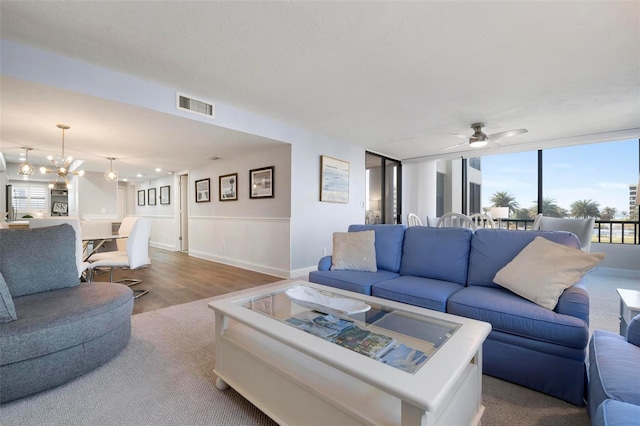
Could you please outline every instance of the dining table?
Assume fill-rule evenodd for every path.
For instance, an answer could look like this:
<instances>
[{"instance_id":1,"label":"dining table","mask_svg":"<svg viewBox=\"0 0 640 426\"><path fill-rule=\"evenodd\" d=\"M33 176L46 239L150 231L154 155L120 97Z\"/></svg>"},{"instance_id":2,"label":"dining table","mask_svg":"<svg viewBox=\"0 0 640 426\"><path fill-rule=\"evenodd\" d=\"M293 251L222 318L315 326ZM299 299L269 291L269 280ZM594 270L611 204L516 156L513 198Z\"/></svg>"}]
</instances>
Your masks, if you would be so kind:
<instances>
[{"instance_id":1,"label":"dining table","mask_svg":"<svg viewBox=\"0 0 640 426\"><path fill-rule=\"evenodd\" d=\"M83 262L87 262L89 258L99 250L107 241L125 238L127 238L128 234L113 233L111 234L99 234L91 235L91 234L82 236L83 248L83 252L87 254L83 258ZM89 244L91 244L91 249L89 249Z\"/></svg>"}]
</instances>

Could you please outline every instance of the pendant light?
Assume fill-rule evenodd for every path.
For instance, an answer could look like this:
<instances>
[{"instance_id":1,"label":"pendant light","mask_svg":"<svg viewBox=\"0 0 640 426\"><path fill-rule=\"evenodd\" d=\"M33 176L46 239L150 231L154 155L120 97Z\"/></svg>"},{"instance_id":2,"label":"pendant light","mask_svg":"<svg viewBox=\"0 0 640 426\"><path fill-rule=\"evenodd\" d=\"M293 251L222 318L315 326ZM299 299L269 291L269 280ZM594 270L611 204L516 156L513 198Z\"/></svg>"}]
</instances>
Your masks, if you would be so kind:
<instances>
[{"instance_id":1,"label":"pendant light","mask_svg":"<svg viewBox=\"0 0 640 426\"><path fill-rule=\"evenodd\" d=\"M62 149L60 157L47 156L47 159L54 163L55 169L49 169L45 167L40 167L40 172L43 174L57 174L56 179L49 184L49 187L55 186L59 178L63 179L68 189L71 187L70 179L75 175L84 176L84 170L76 171L69 171L69 167L73 161L72 156L65 157L64 152L64 136L65 130L69 130L70 126L63 124L57 124L57 127L62 130Z\"/></svg>"},{"instance_id":2,"label":"pendant light","mask_svg":"<svg viewBox=\"0 0 640 426\"><path fill-rule=\"evenodd\" d=\"M33 149L32 148L24 147L21 148L25 150L25 161L19 165L18 169L18 173L19 175L28 176L32 176L35 171L35 167L29 163L28 156L28 152Z\"/></svg>"},{"instance_id":3,"label":"pendant light","mask_svg":"<svg viewBox=\"0 0 640 426\"><path fill-rule=\"evenodd\" d=\"M110 182L114 182L118 180L118 173L113 170L112 162L117 158L109 157L106 159L110 160L110 168L104 175L105 179Z\"/></svg>"}]
</instances>

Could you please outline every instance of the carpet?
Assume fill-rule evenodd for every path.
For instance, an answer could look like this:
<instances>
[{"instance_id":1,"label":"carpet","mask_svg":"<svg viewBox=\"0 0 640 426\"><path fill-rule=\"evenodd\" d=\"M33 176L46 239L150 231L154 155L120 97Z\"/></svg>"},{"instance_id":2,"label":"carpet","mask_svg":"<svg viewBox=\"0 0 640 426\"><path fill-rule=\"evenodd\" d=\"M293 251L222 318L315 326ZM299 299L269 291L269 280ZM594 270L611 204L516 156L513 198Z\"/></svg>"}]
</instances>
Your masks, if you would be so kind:
<instances>
[{"instance_id":1,"label":"carpet","mask_svg":"<svg viewBox=\"0 0 640 426\"><path fill-rule=\"evenodd\" d=\"M0 405L0 422L3 426L82 425L272 425L276 424L232 389L222 392L215 389L214 362L214 313L206 306L211 299L197 301L132 316L132 337L128 346L115 358L105 365L71 382L54 389L16 401ZM485 375L483 379L483 398L486 409L481 425L589 425L585 407L577 407L555 398ZM617 315L617 309L604 315L611 324Z\"/></svg>"}]
</instances>

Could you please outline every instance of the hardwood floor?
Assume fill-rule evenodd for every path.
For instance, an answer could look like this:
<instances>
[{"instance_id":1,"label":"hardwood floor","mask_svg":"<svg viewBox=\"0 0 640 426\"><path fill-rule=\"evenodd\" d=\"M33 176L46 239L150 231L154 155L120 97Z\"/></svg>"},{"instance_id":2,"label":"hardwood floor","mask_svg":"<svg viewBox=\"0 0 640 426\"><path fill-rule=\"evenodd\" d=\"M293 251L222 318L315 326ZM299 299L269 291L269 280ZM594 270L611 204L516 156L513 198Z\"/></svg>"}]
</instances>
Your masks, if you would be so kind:
<instances>
[{"instance_id":1,"label":"hardwood floor","mask_svg":"<svg viewBox=\"0 0 640 426\"><path fill-rule=\"evenodd\" d=\"M173 252L154 248L150 248L151 265L137 271L114 269L114 280L125 278L132 278L141 279L143 283L130 287L134 289L148 289L149 293L135 300L133 314L152 311L170 306L189 302L283 280L283 278L263 274L193 257L181 252ZM109 272L95 275L95 281L109 281Z\"/></svg>"}]
</instances>

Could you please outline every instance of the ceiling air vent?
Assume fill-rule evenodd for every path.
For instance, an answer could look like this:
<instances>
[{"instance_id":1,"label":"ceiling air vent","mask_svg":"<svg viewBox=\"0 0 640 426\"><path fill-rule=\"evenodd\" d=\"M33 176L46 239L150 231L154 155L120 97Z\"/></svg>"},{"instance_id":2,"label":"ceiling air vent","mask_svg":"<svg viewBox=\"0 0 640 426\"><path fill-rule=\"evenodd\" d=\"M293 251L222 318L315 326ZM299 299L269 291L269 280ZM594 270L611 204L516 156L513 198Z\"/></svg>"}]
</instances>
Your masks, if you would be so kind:
<instances>
[{"instance_id":1,"label":"ceiling air vent","mask_svg":"<svg viewBox=\"0 0 640 426\"><path fill-rule=\"evenodd\" d=\"M177 109L188 111L202 115L213 118L215 118L215 105L199 100L194 99L181 94L177 93Z\"/></svg>"}]
</instances>

